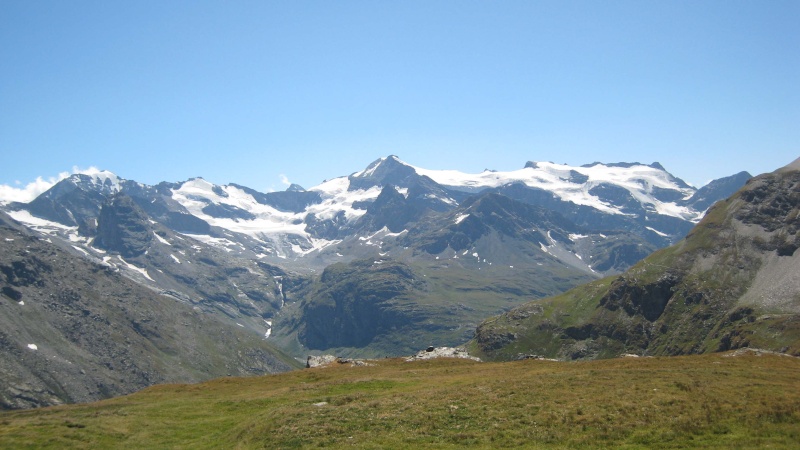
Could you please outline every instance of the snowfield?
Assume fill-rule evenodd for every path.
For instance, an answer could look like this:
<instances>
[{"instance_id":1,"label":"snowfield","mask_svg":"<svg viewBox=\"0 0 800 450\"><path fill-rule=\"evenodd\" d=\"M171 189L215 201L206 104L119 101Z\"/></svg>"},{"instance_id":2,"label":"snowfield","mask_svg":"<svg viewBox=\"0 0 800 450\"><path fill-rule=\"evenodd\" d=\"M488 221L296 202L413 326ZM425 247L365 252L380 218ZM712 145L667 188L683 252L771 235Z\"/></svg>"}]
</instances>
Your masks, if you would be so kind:
<instances>
[{"instance_id":1,"label":"snowfield","mask_svg":"<svg viewBox=\"0 0 800 450\"><path fill-rule=\"evenodd\" d=\"M662 202L653 196L653 189L657 188L681 191L685 199L692 196L696 189L681 185L665 171L646 165L635 165L631 167L620 167L612 165L596 164L589 167L577 167L547 162L538 162L519 170L503 172L489 170L476 174L470 174L452 170L431 170L414 167L418 174L427 176L442 185L453 188L471 191L489 188L496 188L515 183L522 183L529 187L547 190L563 200L580 205L589 206L604 212L615 214L624 214L620 209L601 200L588 192L593 188L602 184L612 184L628 190L635 199L644 205L652 205L659 214L676 217L686 220L697 221L703 213L669 202ZM579 174L579 179L574 182L575 174ZM580 182L583 177L587 177L586 181Z\"/></svg>"}]
</instances>

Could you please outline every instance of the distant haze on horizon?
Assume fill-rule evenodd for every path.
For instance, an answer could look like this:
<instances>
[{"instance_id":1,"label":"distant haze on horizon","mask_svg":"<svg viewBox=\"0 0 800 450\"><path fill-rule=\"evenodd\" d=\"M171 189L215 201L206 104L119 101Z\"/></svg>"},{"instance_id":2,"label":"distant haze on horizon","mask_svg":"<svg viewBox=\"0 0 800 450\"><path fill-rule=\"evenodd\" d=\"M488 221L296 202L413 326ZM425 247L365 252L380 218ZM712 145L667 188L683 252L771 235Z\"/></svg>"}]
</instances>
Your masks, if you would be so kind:
<instances>
[{"instance_id":1,"label":"distant haze on horizon","mask_svg":"<svg viewBox=\"0 0 800 450\"><path fill-rule=\"evenodd\" d=\"M521 169L527 161L549 161L577 166L594 162L659 162L672 174L696 186L745 170L755 175L780 168L800 157L800 1L545 2L541 1L475 2L291 2L143 1L129 3L76 1L4 2L0 7L0 55L6 68L0 74L0 196L23 189L43 189L65 174L94 167L143 183L176 182L199 176L217 184L237 183L263 192L285 189L291 182L310 188L326 180L364 169L371 161L393 154L413 166L476 173L485 169L507 171Z\"/></svg>"}]
</instances>

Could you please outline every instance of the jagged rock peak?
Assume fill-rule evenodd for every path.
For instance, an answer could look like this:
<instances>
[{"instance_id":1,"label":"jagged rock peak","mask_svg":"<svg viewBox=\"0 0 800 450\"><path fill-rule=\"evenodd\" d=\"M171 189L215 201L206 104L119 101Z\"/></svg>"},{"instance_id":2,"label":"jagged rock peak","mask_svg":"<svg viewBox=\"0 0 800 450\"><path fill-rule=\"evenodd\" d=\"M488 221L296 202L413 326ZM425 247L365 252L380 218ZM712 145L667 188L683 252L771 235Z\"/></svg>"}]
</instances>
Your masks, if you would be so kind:
<instances>
[{"instance_id":1,"label":"jagged rock peak","mask_svg":"<svg viewBox=\"0 0 800 450\"><path fill-rule=\"evenodd\" d=\"M391 155L372 162L365 170L354 173L348 177L350 181L350 190L357 189L367 189L374 186L396 185L406 187L410 181L420 176L414 167L403 162L397 156Z\"/></svg>"},{"instance_id":2,"label":"jagged rock peak","mask_svg":"<svg viewBox=\"0 0 800 450\"><path fill-rule=\"evenodd\" d=\"M380 158L369 164L365 170L353 174L352 177L359 177L359 178L375 176L379 172L385 172L400 167L406 167L411 168L411 166L407 164L394 155L389 155L389 156Z\"/></svg>"},{"instance_id":3,"label":"jagged rock peak","mask_svg":"<svg viewBox=\"0 0 800 450\"><path fill-rule=\"evenodd\" d=\"M297 184L292 183L286 190L286 191L291 192L306 192L306 189L301 186Z\"/></svg>"}]
</instances>

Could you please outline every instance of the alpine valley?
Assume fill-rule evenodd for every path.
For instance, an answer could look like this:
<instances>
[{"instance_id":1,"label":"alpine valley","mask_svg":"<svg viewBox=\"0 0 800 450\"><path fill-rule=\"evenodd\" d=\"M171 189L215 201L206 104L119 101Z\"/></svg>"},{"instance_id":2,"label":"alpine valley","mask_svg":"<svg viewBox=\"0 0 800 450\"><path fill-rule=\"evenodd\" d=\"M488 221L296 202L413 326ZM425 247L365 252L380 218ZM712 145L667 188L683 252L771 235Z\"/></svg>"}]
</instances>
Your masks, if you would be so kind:
<instances>
[{"instance_id":1,"label":"alpine valley","mask_svg":"<svg viewBox=\"0 0 800 450\"><path fill-rule=\"evenodd\" d=\"M350 175L328 180L308 190L294 184L285 191L264 193L237 184L214 185L201 178L150 186L95 169L67 177L29 203L4 202L0 216L0 290L0 354L0 398L5 409L95 399L128 392L162 381L192 381L230 374L268 373L292 369L309 354L372 357L411 354L426 346L457 346L475 337L472 346L485 356L502 358L532 351L519 344L530 328L547 329L547 355L565 357L602 356L600 335L614 342L612 351L662 349L665 353L689 352L701 347L731 348L749 329L738 325L701 344L653 338L653 323L659 324L670 298L665 294L656 305L638 305L627 292L636 289L672 290L689 282L699 286L690 269L723 258L727 268L740 263L726 252L716 252L694 243L730 215L723 205L741 204L752 189L707 211L716 202L730 197L752 177L745 171L695 189L656 164L598 163L575 167L547 162L529 162L517 171L472 173L418 168L389 155ZM574 319L529 323L529 318L550 314L542 300L588 282L597 301L614 314L632 316L629 333L619 339L604 326L605 310L592 303ZM759 323L760 308L740 307L702 310L736 324L762 323L767 327L781 327L781 316ZM705 286L697 298L686 287L685 304L712 304L719 287ZM759 234L764 252L782 248L781 227ZM743 270L766 289L771 283L747 263ZM480 321L508 311L500 328ZM698 253L706 256L691 263L686 255L679 264L664 258ZM698 331L708 328L669 323L662 326ZM680 242L681 250L663 250L640 263L653 252ZM676 269L656 274L650 268L668 264ZM739 215L762 217L752 208ZM640 336L631 331L642 325L647 331ZM770 259L758 264L783 264Z\"/></svg>"}]
</instances>

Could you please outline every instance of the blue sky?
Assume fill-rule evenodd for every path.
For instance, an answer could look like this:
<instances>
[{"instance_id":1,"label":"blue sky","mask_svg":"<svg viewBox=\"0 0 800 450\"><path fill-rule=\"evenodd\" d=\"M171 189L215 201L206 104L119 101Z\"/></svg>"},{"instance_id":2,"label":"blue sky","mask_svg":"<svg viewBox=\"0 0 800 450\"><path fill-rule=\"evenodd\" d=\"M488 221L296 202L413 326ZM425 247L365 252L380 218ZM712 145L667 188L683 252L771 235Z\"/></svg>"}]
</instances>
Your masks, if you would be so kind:
<instances>
[{"instance_id":1,"label":"blue sky","mask_svg":"<svg viewBox=\"0 0 800 450\"><path fill-rule=\"evenodd\" d=\"M285 189L287 181L311 187L327 179L355 172L379 157L394 154L414 166L471 172L518 169L530 160L579 165L596 161L661 162L670 172L696 185L746 169L754 174L773 170L800 157L800 2L794 1L416 1L396 2L382 1L6 1L0 5L0 184L21 189L39 177L45 180L76 168L98 167L147 184L201 176L217 184L233 182L264 191Z\"/></svg>"}]
</instances>

